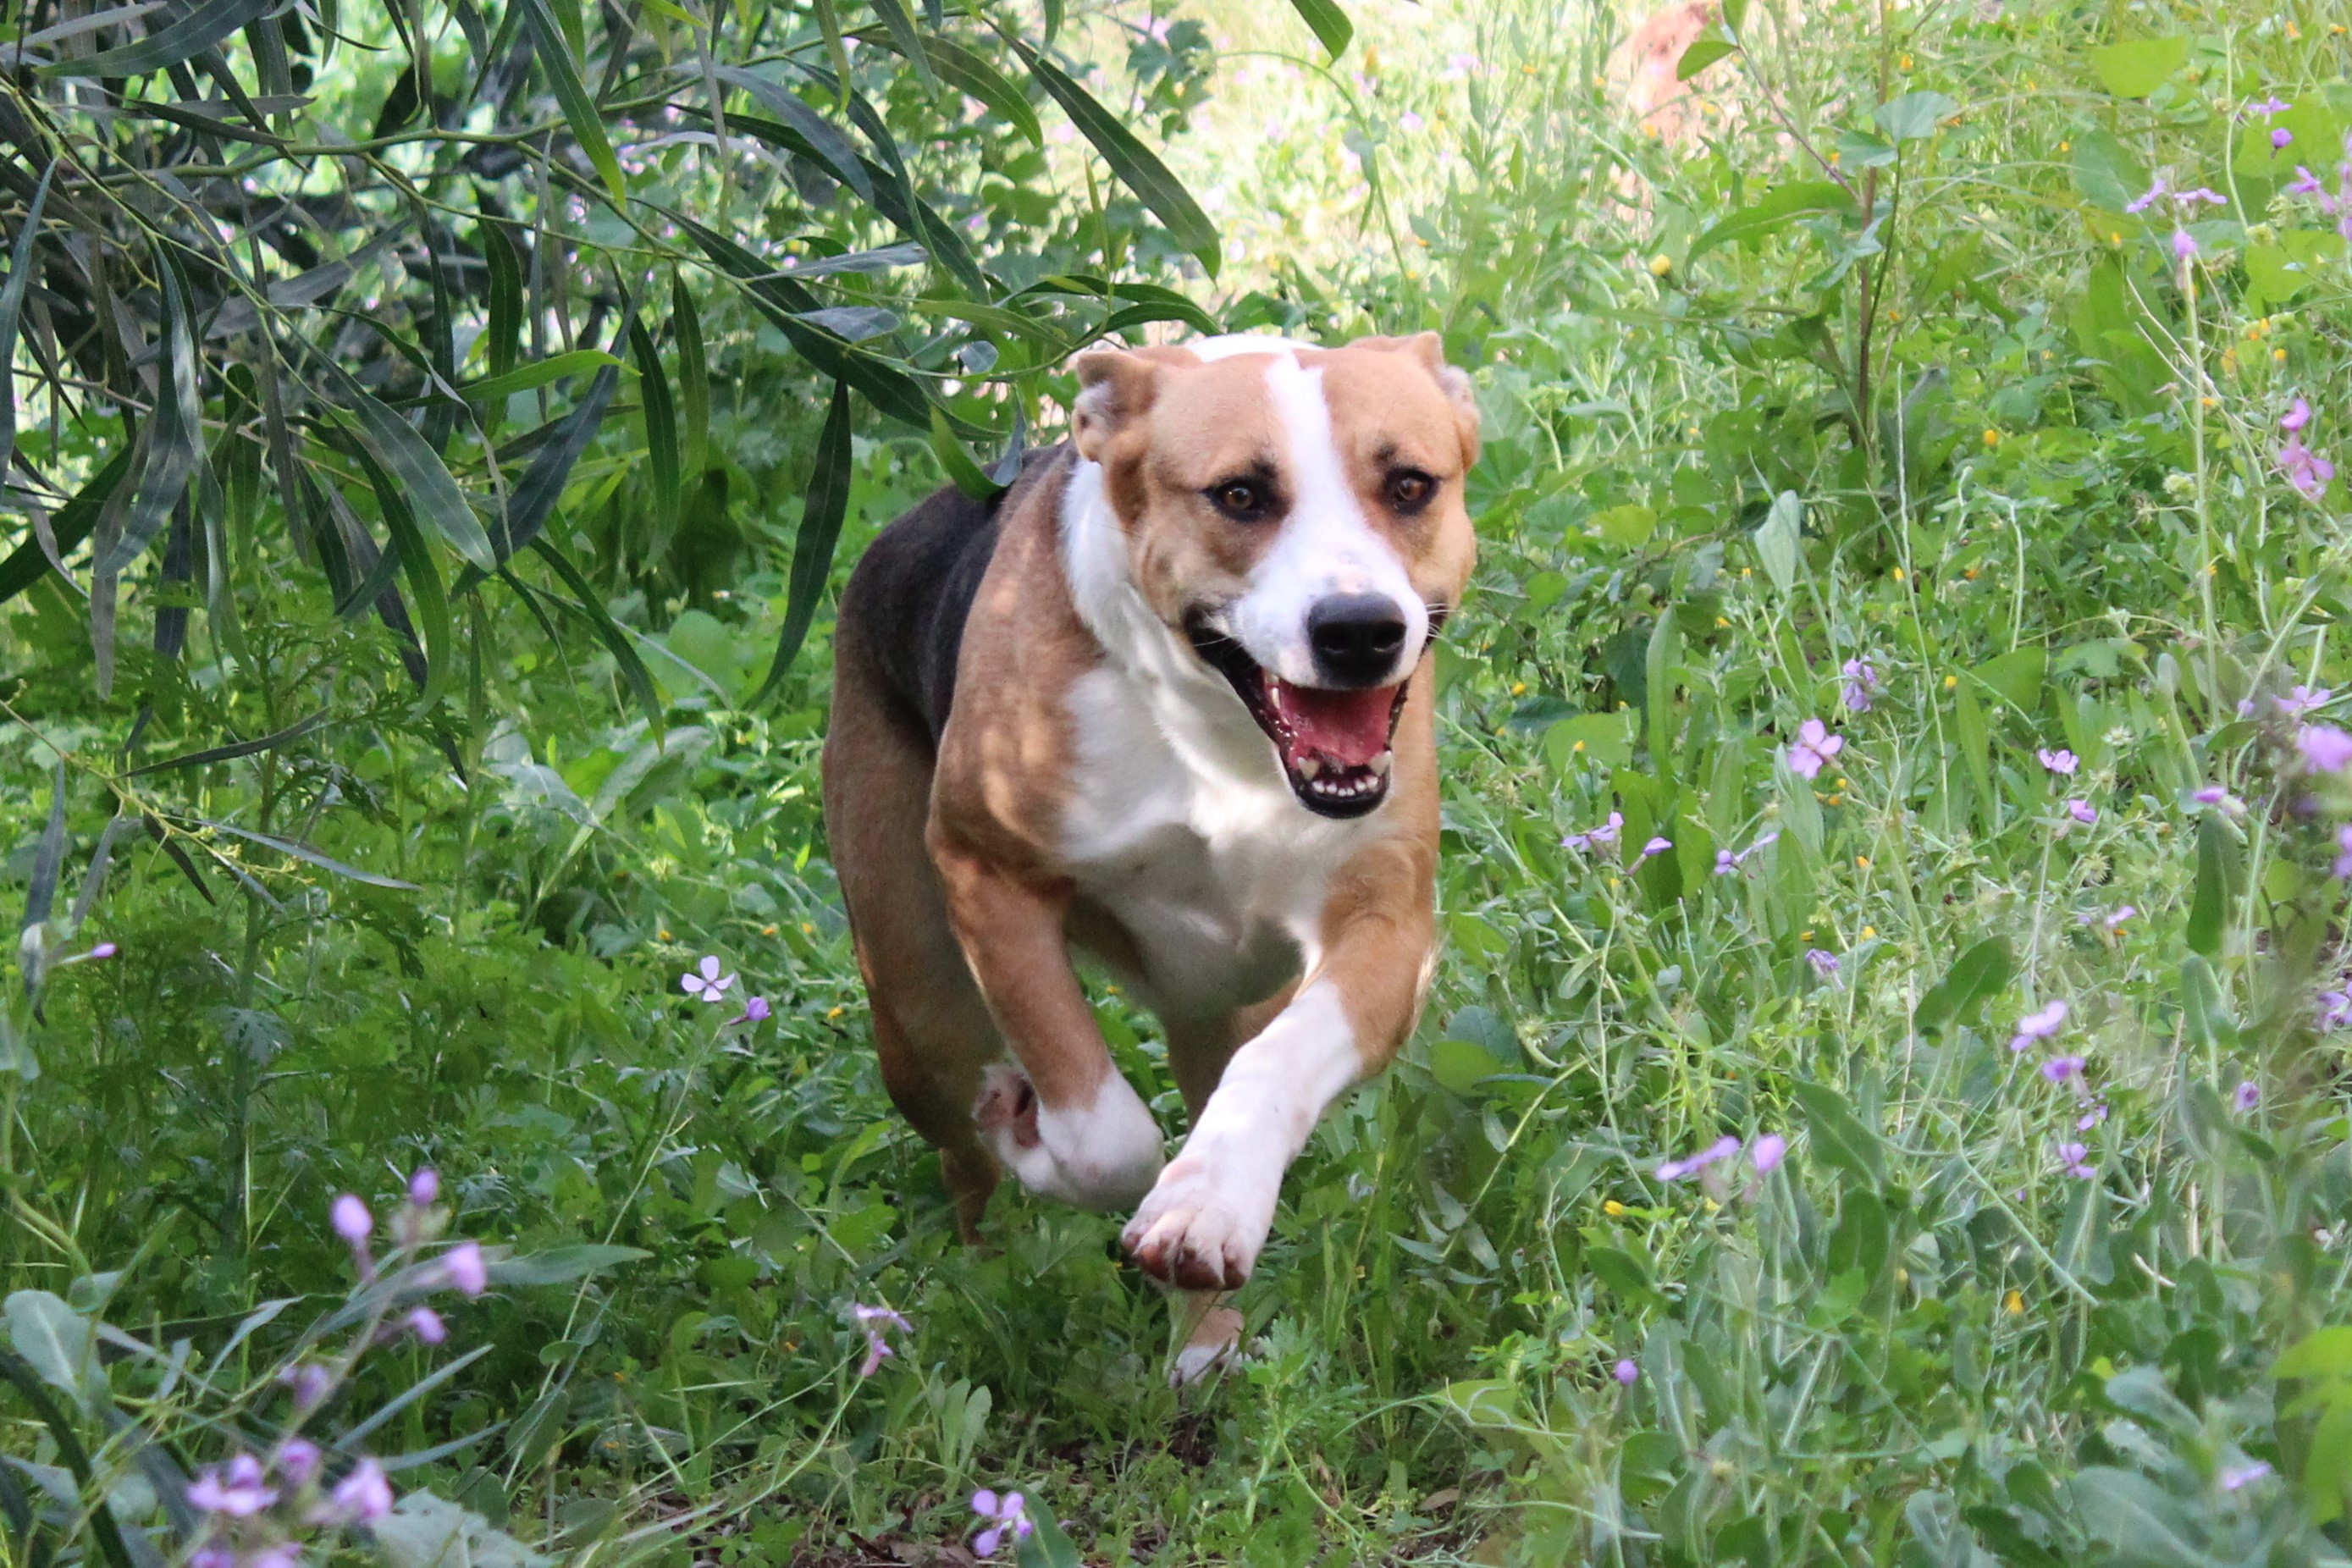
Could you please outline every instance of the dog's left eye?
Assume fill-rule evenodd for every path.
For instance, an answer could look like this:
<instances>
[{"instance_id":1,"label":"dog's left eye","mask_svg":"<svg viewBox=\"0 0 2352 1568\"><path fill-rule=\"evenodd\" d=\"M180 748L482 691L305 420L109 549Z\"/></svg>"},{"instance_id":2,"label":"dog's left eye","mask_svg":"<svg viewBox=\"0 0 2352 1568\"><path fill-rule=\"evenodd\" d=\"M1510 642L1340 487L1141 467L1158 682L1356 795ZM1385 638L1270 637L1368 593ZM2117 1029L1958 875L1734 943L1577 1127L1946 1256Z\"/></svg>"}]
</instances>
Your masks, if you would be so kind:
<instances>
[{"instance_id":1,"label":"dog's left eye","mask_svg":"<svg viewBox=\"0 0 2352 1568\"><path fill-rule=\"evenodd\" d=\"M1397 510L1409 513L1419 510L1428 503L1437 489L1438 481L1429 474L1405 468L1391 474L1386 482L1389 502Z\"/></svg>"},{"instance_id":2,"label":"dog's left eye","mask_svg":"<svg viewBox=\"0 0 2352 1568\"><path fill-rule=\"evenodd\" d=\"M1213 505L1226 517L1240 521L1258 521L1268 510L1269 499L1266 489L1255 481L1247 479L1229 479L1210 487L1206 493Z\"/></svg>"}]
</instances>

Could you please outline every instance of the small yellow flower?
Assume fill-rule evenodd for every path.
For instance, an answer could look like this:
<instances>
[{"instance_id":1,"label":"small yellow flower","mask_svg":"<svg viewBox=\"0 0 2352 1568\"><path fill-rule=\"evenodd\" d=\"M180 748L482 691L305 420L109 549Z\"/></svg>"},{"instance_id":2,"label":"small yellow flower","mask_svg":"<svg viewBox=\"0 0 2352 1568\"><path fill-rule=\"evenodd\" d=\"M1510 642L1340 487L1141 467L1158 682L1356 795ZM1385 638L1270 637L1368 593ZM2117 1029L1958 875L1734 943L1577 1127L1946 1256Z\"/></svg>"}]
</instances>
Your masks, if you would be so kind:
<instances>
[{"instance_id":1,"label":"small yellow flower","mask_svg":"<svg viewBox=\"0 0 2352 1568\"><path fill-rule=\"evenodd\" d=\"M2218 399L2210 395L2201 398L2201 403L2204 407L2210 408L2218 406Z\"/></svg>"},{"instance_id":2,"label":"small yellow flower","mask_svg":"<svg viewBox=\"0 0 2352 1568\"><path fill-rule=\"evenodd\" d=\"M1858 855L1853 858L1857 868L1868 868L1872 863L1867 856Z\"/></svg>"},{"instance_id":3,"label":"small yellow flower","mask_svg":"<svg viewBox=\"0 0 2352 1568\"><path fill-rule=\"evenodd\" d=\"M2119 231L2111 231L2110 241L2112 245L2119 247L2123 244L2123 237Z\"/></svg>"},{"instance_id":4,"label":"small yellow flower","mask_svg":"<svg viewBox=\"0 0 2352 1568\"><path fill-rule=\"evenodd\" d=\"M1842 806L1845 802L1845 796L1841 794L1832 794L1827 797L1826 804L1832 806Z\"/></svg>"},{"instance_id":5,"label":"small yellow flower","mask_svg":"<svg viewBox=\"0 0 2352 1568\"><path fill-rule=\"evenodd\" d=\"M1609 886L1612 890L1622 886L1622 878L1612 875L1609 879Z\"/></svg>"},{"instance_id":6,"label":"small yellow flower","mask_svg":"<svg viewBox=\"0 0 2352 1568\"><path fill-rule=\"evenodd\" d=\"M2063 153L2071 153L2071 141L2062 140L2059 145L2059 151Z\"/></svg>"},{"instance_id":7,"label":"small yellow flower","mask_svg":"<svg viewBox=\"0 0 2352 1568\"><path fill-rule=\"evenodd\" d=\"M1743 566L1740 571L1740 577L1745 578L1752 577L1752 567Z\"/></svg>"},{"instance_id":8,"label":"small yellow flower","mask_svg":"<svg viewBox=\"0 0 2352 1568\"><path fill-rule=\"evenodd\" d=\"M1898 566L1893 569L1893 579L1898 583L1906 580L1906 574L1904 569Z\"/></svg>"},{"instance_id":9,"label":"small yellow flower","mask_svg":"<svg viewBox=\"0 0 2352 1568\"><path fill-rule=\"evenodd\" d=\"M1666 255L1661 253L1653 256L1648 262L1648 268L1653 277L1664 279L1673 270L1673 260Z\"/></svg>"},{"instance_id":10,"label":"small yellow flower","mask_svg":"<svg viewBox=\"0 0 2352 1568\"><path fill-rule=\"evenodd\" d=\"M844 1006L837 1005L829 1009L825 1016L828 1020L832 1020L839 1018L845 1011Z\"/></svg>"},{"instance_id":11,"label":"small yellow flower","mask_svg":"<svg viewBox=\"0 0 2352 1568\"><path fill-rule=\"evenodd\" d=\"M1914 68L1913 57L1909 54L1906 53L1899 58L1898 68L1903 72L1910 72Z\"/></svg>"},{"instance_id":12,"label":"small yellow flower","mask_svg":"<svg viewBox=\"0 0 2352 1568\"><path fill-rule=\"evenodd\" d=\"M1808 929L1800 932L1800 940L1810 942L1815 937L1815 931L1811 929Z\"/></svg>"},{"instance_id":13,"label":"small yellow flower","mask_svg":"<svg viewBox=\"0 0 2352 1568\"><path fill-rule=\"evenodd\" d=\"M2012 1288L2004 1298L2003 1308L2010 1315L2022 1315L2025 1308L2021 1291Z\"/></svg>"},{"instance_id":14,"label":"small yellow flower","mask_svg":"<svg viewBox=\"0 0 2352 1568\"><path fill-rule=\"evenodd\" d=\"M672 933L667 927L656 930L657 940L667 942L674 940Z\"/></svg>"},{"instance_id":15,"label":"small yellow flower","mask_svg":"<svg viewBox=\"0 0 2352 1568\"><path fill-rule=\"evenodd\" d=\"M1717 627L1728 627L1731 624L1726 616L1718 616L1716 619Z\"/></svg>"},{"instance_id":16,"label":"small yellow flower","mask_svg":"<svg viewBox=\"0 0 2352 1568\"><path fill-rule=\"evenodd\" d=\"M2302 36L2298 26L2294 21L2290 20L2285 23L2284 31L2285 37L2291 41L2298 40Z\"/></svg>"},{"instance_id":17,"label":"small yellow flower","mask_svg":"<svg viewBox=\"0 0 2352 1568\"><path fill-rule=\"evenodd\" d=\"M808 936L814 935L815 928L809 922L803 922L799 927L802 935Z\"/></svg>"},{"instance_id":18,"label":"small yellow flower","mask_svg":"<svg viewBox=\"0 0 2352 1568\"><path fill-rule=\"evenodd\" d=\"M1972 565L1964 569L1964 577L1969 580L1974 580L1978 574L1978 569Z\"/></svg>"},{"instance_id":19,"label":"small yellow flower","mask_svg":"<svg viewBox=\"0 0 2352 1568\"><path fill-rule=\"evenodd\" d=\"M1850 780L1843 776L1840 776L1835 782L1837 789L1843 790L1850 788Z\"/></svg>"},{"instance_id":20,"label":"small yellow flower","mask_svg":"<svg viewBox=\"0 0 2352 1568\"><path fill-rule=\"evenodd\" d=\"M2274 363L2284 363L2287 359L2287 351L2283 347L2277 347L2272 351Z\"/></svg>"},{"instance_id":21,"label":"small yellow flower","mask_svg":"<svg viewBox=\"0 0 2352 1568\"><path fill-rule=\"evenodd\" d=\"M1618 1200L1612 1199L1606 1201L1603 1205L1603 1213L1612 1217L1622 1216L1627 1211L1625 1205Z\"/></svg>"},{"instance_id":22,"label":"small yellow flower","mask_svg":"<svg viewBox=\"0 0 2352 1568\"><path fill-rule=\"evenodd\" d=\"M1704 1205L1707 1213L1713 1214L1719 1211L1721 1206L1718 1201L1710 1196L1704 1199Z\"/></svg>"},{"instance_id":23,"label":"small yellow flower","mask_svg":"<svg viewBox=\"0 0 2352 1568\"><path fill-rule=\"evenodd\" d=\"M778 934L779 928L774 922L761 926L760 934L769 937L772 937Z\"/></svg>"},{"instance_id":24,"label":"small yellow flower","mask_svg":"<svg viewBox=\"0 0 2352 1568\"><path fill-rule=\"evenodd\" d=\"M1861 935L1864 940L1874 939L1877 935L1874 926L1864 925L1861 931Z\"/></svg>"},{"instance_id":25,"label":"small yellow flower","mask_svg":"<svg viewBox=\"0 0 2352 1568\"><path fill-rule=\"evenodd\" d=\"M1515 682L1510 689L1510 694L1515 697L1523 696L1527 689L1524 682Z\"/></svg>"},{"instance_id":26,"label":"small yellow flower","mask_svg":"<svg viewBox=\"0 0 2352 1568\"><path fill-rule=\"evenodd\" d=\"M1580 752L1584 751L1586 743L1582 739L1573 742L1572 752Z\"/></svg>"},{"instance_id":27,"label":"small yellow flower","mask_svg":"<svg viewBox=\"0 0 2352 1568\"><path fill-rule=\"evenodd\" d=\"M1943 679L1943 688L1948 690L1956 689L1958 685L1958 679L1956 675L1948 674Z\"/></svg>"},{"instance_id":28,"label":"small yellow flower","mask_svg":"<svg viewBox=\"0 0 2352 1568\"><path fill-rule=\"evenodd\" d=\"M2001 439L2000 433L1997 428L1987 427L1982 433L1982 441L1984 446L1989 448L1996 447Z\"/></svg>"},{"instance_id":29,"label":"small yellow flower","mask_svg":"<svg viewBox=\"0 0 2352 1568\"><path fill-rule=\"evenodd\" d=\"M1105 990L1108 994L1115 996L1120 994L1120 989L1116 984L1106 984Z\"/></svg>"}]
</instances>

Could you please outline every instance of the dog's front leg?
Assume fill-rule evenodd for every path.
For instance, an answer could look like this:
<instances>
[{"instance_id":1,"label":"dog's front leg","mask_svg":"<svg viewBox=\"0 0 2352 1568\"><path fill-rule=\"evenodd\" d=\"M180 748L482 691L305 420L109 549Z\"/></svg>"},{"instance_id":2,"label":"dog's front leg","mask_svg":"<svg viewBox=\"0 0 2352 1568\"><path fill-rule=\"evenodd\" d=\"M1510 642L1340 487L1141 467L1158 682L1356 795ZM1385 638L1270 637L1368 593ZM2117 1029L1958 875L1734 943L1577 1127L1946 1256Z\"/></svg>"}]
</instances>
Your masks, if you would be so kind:
<instances>
[{"instance_id":1,"label":"dog's front leg","mask_svg":"<svg viewBox=\"0 0 2352 1568\"><path fill-rule=\"evenodd\" d=\"M1408 880L1381 910L1346 921L1290 1004L1234 1055L1176 1160L1171 1162L1123 1234L1126 1246L1145 1271L1170 1283L1198 1289L1236 1289L1248 1279L1270 1228L1283 1176L1326 1109L1347 1089L1383 1068L1411 1031L1430 974L1433 927L1424 877L1417 890Z\"/></svg>"},{"instance_id":2,"label":"dog's front leg","mask_svg":"<svg viewBox=\"0 0 2352 1568\"><path fill-rule=\"evenodd\" d=\"M1143 1101L1113 1064L1067 956L1064 923L1068 903L1067 889L1007 870L979 855L935 841L933 847L952 924L971 970L1017 1063L988 1068L974 1115L979 1131L1001 1163L1032 1191L1092 1210L1129 1208L1150 1188L1164 1164L1163 1135Z\"/></svg>"}]
</instances>

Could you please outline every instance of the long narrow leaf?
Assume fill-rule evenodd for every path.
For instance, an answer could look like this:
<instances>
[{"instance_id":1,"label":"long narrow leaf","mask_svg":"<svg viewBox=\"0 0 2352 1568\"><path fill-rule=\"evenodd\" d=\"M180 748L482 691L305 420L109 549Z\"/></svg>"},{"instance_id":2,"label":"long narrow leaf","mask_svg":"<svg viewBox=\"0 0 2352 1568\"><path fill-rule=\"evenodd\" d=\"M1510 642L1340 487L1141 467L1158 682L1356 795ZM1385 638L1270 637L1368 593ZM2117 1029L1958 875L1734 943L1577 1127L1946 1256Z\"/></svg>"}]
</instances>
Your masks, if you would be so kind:
<instances>
[{"instance_id":1,"label":"long narrow leaf","mask_svg":"<svg viewBox=\"0 0 2352 1568\"><path fill-rule=\"evenodd\" d=\"M511 238L504 224L485 215L478 219L478 233L489 278L487 363L492 378L512 370L519 354L520 333L523 317L520 265Z\"/></svg>"},{"instance_id":2,"label":"long narrow leaf","mask_svg":"<svg viewBox=\"0 0 2352 1568\"><path fill-rule=\"evenodd\" d=\"M93 853L80 889L69 915L69 926L78 932L89 920L103 885L116 841L137 827L137 818L128 815L117 815L109 821Z\"/></svg>"},{"instance_id":3,"label":"long narrow leaf","mask_svg":"<svg viewBox=\"0 0 2352 1568\"><path fill-rule=\"evenodd\" d=\"M161 821L150 814L142 819L147 832L206 902L216 905L217 901L192 859L179 843L170 836Z\"/></svg>"},{"instance_id":4,"label":"long narrow leaf","mask_svg":"<svg viewBox=\"0 0 2352 1568\"><path fill-rule=\"evenodd\" d=\"M203 818L193 818L201 826L268 847L341 877L379 888L407 891L421 890L415 885L397 879L360 869L299 841L243 828L226 823Z\"/></svg>"},{"instance_id":5,"label":"long narrow leaf","mask_svg":"<svg viewBox=\"0 0 2352 1568\"><path fill-rule=\"evenodd\" d=\"M12 254L11 267L5 289L0 290L0 477L4 477L13 456L16 426L13 369L21 307L34 268L43 211L58 163L53 160L43 172Z\"/></svg>"},{"instance_id":6,"label":"long narrow leaf","mask_svg":"<svg viewBox=\"0 0 2352 1568\"><path fill-rule=\"evenodd\" d=\"M391 540L390 553L397 557L416 605L428 669L420 696L428 706L443 694L453 669L456 647L446 590L409 505L409 496L388 478L363 446L357 454L370 480Z\"/></svg>"},{"instance_id":7,"label":"long narrow leaf","mask_svg":"<svg viewBox=\"0 0 2352 1568\"><path fill-rule=\"evenodd\" d=\"M531 546L553 568L574 597L564 601L586 619L594 634L614 659L625 683L656 732L662 728L662 707L657 690L640 658L575 566L550 542L542 537L532 540Z\"/></svg>"},{"instance_id":8,"label":"long narrow leaf","mask_svg":"<svg viewBox=\"0 0 2352 1568\"><path fill-rule=\"evenodd\" d=\"M46 826L36 848L26 910L21 925L19 950L26 998L36 998L45 966L46 950L42 931L49 917L63 863L66 817L67 773L61 756L55 764L50 808Z\"/></svg>"},{"instance_id":9,"label":"long narrow leaf","mask_svg":"<svg viewBox=\"0 0 2352 1568\"><path fill-rule=\"evenodd\" d=\"M810 153L835 178L850 186L869 205L876 201L876 187L846 135L781 85L737 67L720 67L714 73L719 80L743 91L807 141Z\"/></svg>"},{"instance_id":10,"label":"long narrow leaf","mask_svg":"<svg viewBox=\"0 0 2352 1568\"><path fill-rule=\"evenodd\" d=\"M1292 5L1335 61L1346 51L1352 38L1353 26L1344 10L1332 0L1291 0Z\"/></svg>"},{"instance_id":11,"label":"long narrow leaf","mask_svg":"<svg viewBox=\"0 0 2352 1568\"><path fill-rule=\"evenodd\" d=\"M551 513L579 458L594 437L617 383L618 370L610 364L598 372L579 404L561 423L554 437L539 448L520 480L510 488L500 543L501 562L535 541Z\"/></svg>"},{"instance_id":12,"label":"long narrow leaf","mask_svg":"<svg viewBox=\"0 0 2352 1568\"><path fill-rule=\"evenodd\" d=\"M937 83L922 38L903 0L872 0L874 9L883 19L899 53L912 64L926 85L936 89Z\"/></svg>"},{"instance_id":13,"label":"long narrow leaf","mask_svg":"<svg viewBox=\"0 0 2352 1568\"><path fill-rule=\"evenodd\" d=\"M293 724L257 739L212 748L136 768L122 775L126 778L233 760L277 749L314 731L327 721L330 710L321 710Z\"/></svg>"},{"instance_id":14,"label":"long narrow leaf","mask_svg":"<svg viewBox=\"0 0 2352 1568\"><path fill-rule=\"evenodd\" d=\"M346 378L346 399L358 423L358 436L369 453L396 482L405 501L468 562L486 572L495 566L497 558L485 530L440 457L404 417Z\"/></svg>"},{"instance_id":15,"label":"long narrow leaf","mask_svg":"<svg viewBox=\"0 0 2352 1568\"><path fill-rule=\"evenodd\" d=\"M334 1446L339 1452L358 1452L358 1445L407 1406L444 1384L496 1347L486 1343L439 1367L372 1412L369 1415L335 1437Z\"/></svg>"},{"instance_id":16,"label":"long narrow leaf","mask_svg":"<svg viewBox=\"0 0 2352 1568\"><path fill-rule=\"evenodd\" d=\"M615 205L626 200L623 174L604 132L602 118L583 80L576 63L546 0L517 0L536 51L544 66L566 121L585 156L598 173Z\"/></svg>"},{"instance_id":17,"label":"long narrow leaf","mask_svg":"<svg viewBox=\"0 0 2352 1568\"><path fill-rule=\"evenodd\" d=\"M681 505L681 477L676 417L667 381L651 335L641 323L631 323L630 341L639 379L639 402L647 444L650 475L656 507L663 518L676 518Z\"/></svg>"},{"instance_id":18,"label":"long narrow leaf","mask_svg":"<svg viewBox=\"0 0 2352 1568\"><path fill-rule=\"evenodd\" d=\"M817 447L815 467L794 544L785 616L773 661L752 703L764 703L778 689L805 638L828 576L847 505L850 477L850 405L847 384L837 382Z\"/></svg>"},{"instance_id":19,"label":"long narrow leaf","mask_svg":"<svg viewBox=\"0 0 2352 1568\"><path fill-rule=\"evenodd\" d=\"M951 39L935 34L921 41L932 67L942 81L985 105L1037 145L1044 146L1044 131L1034 109L1011 80L986 58ZM864 28L852 35L863 42L896 47L896 35L887 28Z\"/></svg>"},{"instance_id":20,"label":"long narrow leaf","mask_svg":"<svg viewBox=\"0 0 2352 1568\"><path fill-rule=\"evenodd\" d=\"M698 311L682 273L673 273L671 331L678 352L678 403L682 422L682 468L686 473L698 476L706 465L710 400L707 357Z\"/></svg>"},{"instance_id":21,"label":"long narrow leaf","mask_svg":"<svg viewBox=\"0 0 2352 1568\"><path fill-rule=\"evenodd\" d=\"M274 0L207 0L179 19L141 39L82 58L59 60L39 68L42 75L89 78L131 77L159 70L186 60L226 38L268 12Z\"/></svg>"},{"instance_id":22,"label":"long narrow leaf","mask_svg":"<svg viewBox=\"0 0 2352 1568\"><path fill-rule=\"evenodd\" d=\"M1016 37L1007 40L1046 91L1058 102L1082 134L1101 153L1118 176L1162 222L1178 243L1199 258L1212 278L1219 271L1220 255L1216 227L1167 166L1079 84Z\"/></svg>"},{"instance_id":23,"label":"long narrow leaf","mask_svg":"<svg viewBox=\"0 0 2352 1568\"><path fill-rule=\"evenodd\" d=\"M137 1568L111 1511L107 1491L100 1486L85 1447L73 1426L28 1364L12 1351L0 1350L0 1377L13 1384L56 1445L58 1454L77 1480L98 1546L113 1568Z\"/></svg>"},{"instance_id":24,"label":"long narrow leaf","mask_svg":"<svg viewBox=\"0 0 2352 1568\"><path fill-rule=\"evenodd\" d=\"M201 416L194 329L194 310L184 276L171 251L159 242L153 247L163 311L163 377L148 437L146 460L119 531L92 566L97 576L113 578L145 552L184 494L201 458Z\"/></svg>"},{"instance_id":25,"label":"long narrow leaf","mask_svg":"<svg viewBox=\"0 0 2352 1568\"><path fill-rule=\"evenodd\" d=\"M581 349L562 353L455 388L467 402L495 404L509 396L575 375L587 374L620 363L614 356L595 349Z\"/></svg>"}]
</instances>

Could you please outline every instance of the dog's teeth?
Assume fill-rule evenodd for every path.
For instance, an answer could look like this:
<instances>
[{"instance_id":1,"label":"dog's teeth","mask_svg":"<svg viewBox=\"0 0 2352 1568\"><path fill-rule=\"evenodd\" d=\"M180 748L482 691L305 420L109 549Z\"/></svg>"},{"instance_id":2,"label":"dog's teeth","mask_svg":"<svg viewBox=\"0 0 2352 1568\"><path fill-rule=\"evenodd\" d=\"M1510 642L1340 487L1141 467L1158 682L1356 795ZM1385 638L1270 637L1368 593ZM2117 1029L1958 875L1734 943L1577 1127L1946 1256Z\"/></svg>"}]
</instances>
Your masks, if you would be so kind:
<instances>
[{"instance_id":1,"label":"dog's teeth","mask_svg":"<svg viewBox=\"0 0 2352 1568\"><path fill-rule=\"evenodd\" d=\"M1388 776L1393 764L1393 753L1390 751L1383 751L1370 764L1370 770L1374 777L1384 778Z\"/></svg>"},{"instance_id":2,"label":"dog's teeth","mask_svg":"<svg viewBox=\"0 0 2352 1568\"><path fill-rule=\"evenodd\" d=\"M1302 778L1311 783L1318 779L1324 768L1320 760L1312 755L1302 759L1298 764L1298 771Z\"/></svg>"}]
</instances>

